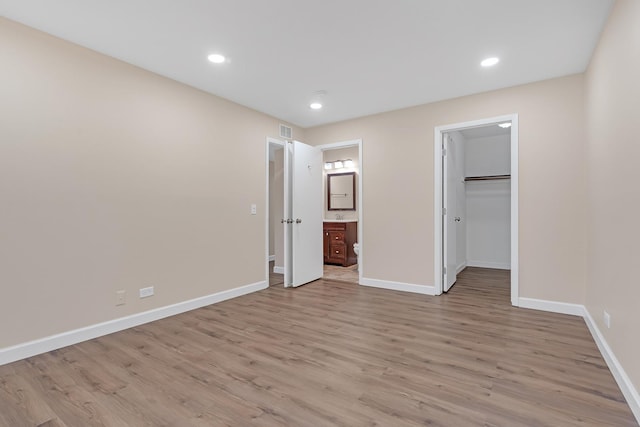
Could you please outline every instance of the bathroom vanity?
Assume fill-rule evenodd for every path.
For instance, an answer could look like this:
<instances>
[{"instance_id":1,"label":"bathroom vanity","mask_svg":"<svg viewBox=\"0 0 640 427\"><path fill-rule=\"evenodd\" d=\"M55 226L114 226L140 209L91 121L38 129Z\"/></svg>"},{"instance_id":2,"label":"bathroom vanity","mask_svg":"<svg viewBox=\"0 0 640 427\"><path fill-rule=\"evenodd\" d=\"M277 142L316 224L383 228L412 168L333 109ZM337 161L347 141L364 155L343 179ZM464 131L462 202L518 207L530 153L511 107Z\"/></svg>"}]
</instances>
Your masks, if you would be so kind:
<instances>
[{"instance_id":1,"label":"bathroom vanity","mask_svg":"<svg viewBox=\"0 0 640 427\"><path fill-rule=\"evenodd\" d=\"M344 266L344 267L353 265L357 263L357 258L352 245L357 242L357 221L354 220L350 221L344 220L342 221L327 221L323 222L324 264L335 264Z\"/></svg>"}]
</instances>

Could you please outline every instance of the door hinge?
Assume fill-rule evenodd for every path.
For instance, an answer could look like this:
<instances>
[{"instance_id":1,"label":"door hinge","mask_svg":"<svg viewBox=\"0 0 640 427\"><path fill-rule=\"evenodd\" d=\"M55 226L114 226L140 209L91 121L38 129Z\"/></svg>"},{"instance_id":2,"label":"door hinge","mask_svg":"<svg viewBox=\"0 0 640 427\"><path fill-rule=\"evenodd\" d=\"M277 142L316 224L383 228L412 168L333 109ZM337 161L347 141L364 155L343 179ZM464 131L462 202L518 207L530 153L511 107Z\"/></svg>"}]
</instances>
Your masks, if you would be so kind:
<instances>
[{"instance_id":1,"label":"door hinge","mask_svg":"<svg viewBox=\"0 0 640 427\"><path fill-rule=\"evenodd\" d=\"M444 147L442 150L442 155L443 157L447 155L447 151Z\"/></svg>"},{"instance_id":2,"label":"door hinge","mask_svg":"<svg viewBox=\"0 0 640 427\"><path fill-rule=\"evenodd\" d=\"M447 268L445 267L443 267L443 273L446 274L447 274Z\"/></svg>"},{"instance_id":3,"label":"door hinge","mask_svg":"<svg viewBox=\"0 0 640 427\"><path fill-rule=\"evenodd\" d=\"M442 214L445 215L447 214L447 209L445 208L442 209Z\"/></svg>"}]
</instances>

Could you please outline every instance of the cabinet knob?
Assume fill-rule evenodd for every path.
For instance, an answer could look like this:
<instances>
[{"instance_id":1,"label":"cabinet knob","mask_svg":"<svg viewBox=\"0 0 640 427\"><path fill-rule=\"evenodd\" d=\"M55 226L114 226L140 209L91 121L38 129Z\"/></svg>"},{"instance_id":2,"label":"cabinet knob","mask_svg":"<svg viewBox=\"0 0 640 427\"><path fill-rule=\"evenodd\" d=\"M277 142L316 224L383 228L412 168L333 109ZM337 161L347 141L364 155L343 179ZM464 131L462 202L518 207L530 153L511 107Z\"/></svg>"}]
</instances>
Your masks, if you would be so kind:
<instances>
[{"instance_id":1,"label":"cabinet knob","mask_svg":"<svg viewBox=\"0 0 640 427\"><path fill-rule=\"evenodd\" d=\"M341 253L337 250L334 252L337 254Z\"/></svg>"},{"instance_id":2,"label":"cabinet knob","mask_svg":"<svg viewBox=\"0 0 640 427\"><path fill-rule=\"evenodd\" d=\"M336 236L335 239L338 240L340 238Z\"/></svg>"}]
</instances>

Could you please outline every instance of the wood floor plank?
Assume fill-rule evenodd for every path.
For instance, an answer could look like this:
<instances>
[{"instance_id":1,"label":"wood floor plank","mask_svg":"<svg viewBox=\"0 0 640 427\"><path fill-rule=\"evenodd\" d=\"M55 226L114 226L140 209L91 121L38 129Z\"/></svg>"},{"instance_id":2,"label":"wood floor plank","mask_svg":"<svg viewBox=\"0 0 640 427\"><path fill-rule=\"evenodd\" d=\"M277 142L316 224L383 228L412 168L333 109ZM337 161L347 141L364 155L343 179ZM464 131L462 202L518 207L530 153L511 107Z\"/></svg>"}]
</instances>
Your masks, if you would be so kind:
<instances>
[{"instance_id":1,"label":"wood floor plank","mask_svg":"<svg viewBox=\"0 0 640 427\"><path fill-rule=\"evenodd\" d=\"M0 426L14 427L31 426L365 426L638 426L582 318L511 307L508 271L467 268L447 295L432 297L365 287L337 280L320 280L296 289L283 289L280 275L272 275L274 285L265 290L0 367Z\"/></svg>"}]
</instances>

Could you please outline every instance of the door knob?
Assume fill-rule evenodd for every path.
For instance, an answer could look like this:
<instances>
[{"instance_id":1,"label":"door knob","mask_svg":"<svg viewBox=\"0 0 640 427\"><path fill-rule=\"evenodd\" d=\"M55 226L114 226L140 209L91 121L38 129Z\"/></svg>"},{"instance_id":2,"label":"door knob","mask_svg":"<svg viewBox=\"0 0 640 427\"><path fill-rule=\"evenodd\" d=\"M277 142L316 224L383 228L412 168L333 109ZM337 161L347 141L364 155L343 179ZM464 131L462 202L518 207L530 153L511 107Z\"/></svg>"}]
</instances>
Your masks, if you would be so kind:
<instances>
[{"instance_id":1,"label":"door knob","mask_svg":"<svg viewBox=\"0 0 640 427\"><path fill-rule=\"evenodd\" d=\"M460 222L461 220L461 218L460 217L456 217L454 218L455 222Z\"/></svg>"},{"instance_id":2,"label":"door knob","mask_svg":"<svg viewBox=\"0 0 640 427\"><path fill-rule=\"evenodd\" d=\"M298 218L295 222L298 224L302 223L302 220Z\"/></svg>"}]
</instances>

